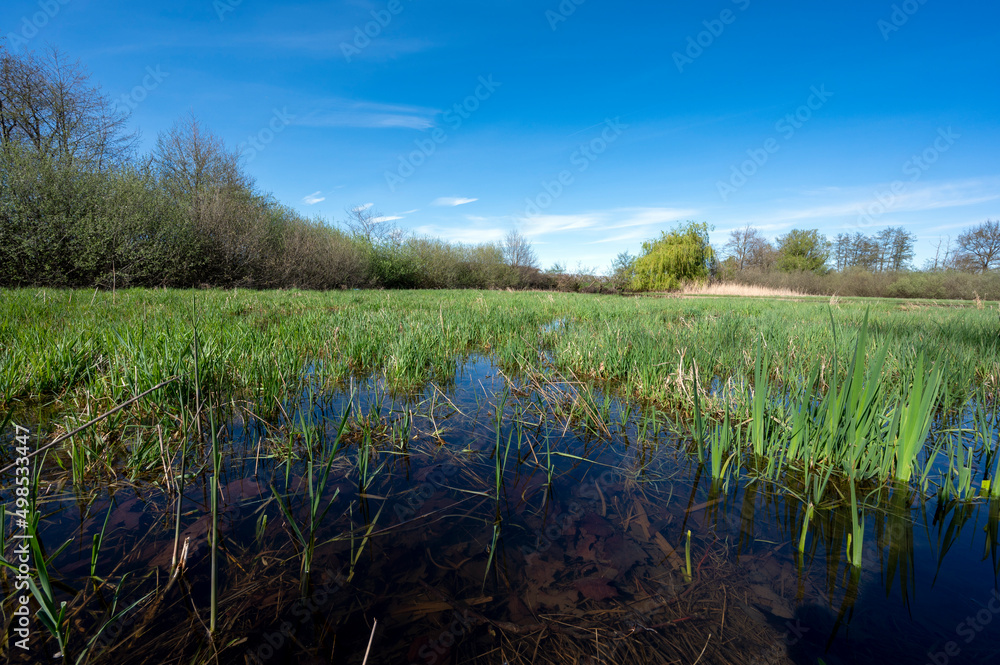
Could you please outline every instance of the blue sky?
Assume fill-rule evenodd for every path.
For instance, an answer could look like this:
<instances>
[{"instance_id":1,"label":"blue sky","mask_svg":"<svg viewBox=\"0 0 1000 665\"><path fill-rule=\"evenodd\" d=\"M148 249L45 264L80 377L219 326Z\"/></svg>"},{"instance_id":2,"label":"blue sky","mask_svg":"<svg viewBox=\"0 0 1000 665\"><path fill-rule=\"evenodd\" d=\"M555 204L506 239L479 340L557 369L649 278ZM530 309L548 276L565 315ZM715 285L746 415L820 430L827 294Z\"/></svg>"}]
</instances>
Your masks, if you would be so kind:
<instances>
[{"instance_id":1,"label":"blue sky","mask_svg":"<svg viewBox=\"0 0 1000 665\"><path fill-rule=\"evenodd\" d=\"M902 225L917 234L917 264L933 256L938 237L957 236L963 227L1000 217L999 7L979 0L840 1L714 0L707 2L619 2L584 0L265 2L258 0L100 2L85 0L7 0L0 8L0 32L34 50L57 46L84 63L107 93L130 109L147 149L159 132L190 111L247 157L246 167L263 189L309 216L341 221L346 208L368 204L412 232L467 242L498 239L513 226L530 238L545 268L557 262L602 270L621 250L638 253L642 240L687 219L710 223L720 248L731 229L751 223L772 238L793 228L816 228L828 235Z\"/></svg>"}]
</instances>

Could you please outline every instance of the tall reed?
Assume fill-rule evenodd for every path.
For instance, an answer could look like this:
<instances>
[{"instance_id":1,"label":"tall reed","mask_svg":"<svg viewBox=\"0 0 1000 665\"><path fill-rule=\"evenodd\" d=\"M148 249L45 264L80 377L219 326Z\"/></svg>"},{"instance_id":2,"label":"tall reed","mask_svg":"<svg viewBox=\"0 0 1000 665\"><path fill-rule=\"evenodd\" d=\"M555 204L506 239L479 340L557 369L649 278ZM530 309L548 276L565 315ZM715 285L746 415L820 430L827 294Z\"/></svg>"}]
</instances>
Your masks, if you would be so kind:
<instances>
[{"instance_id":1,"label":"tall reed","mask_svg":"<svg viewBox=\"0 0 1000 665\"><path fill-rule=\"evenodd\" d=\"M925 356L921 353L918 357L909 391L903 390L900 396L905 403L902 407L895 410L890 428L890 448L895 452L895 478L905 483L911 479L915 460L926 442L933 418L936 401L943 383L944 372L943 363L937 362L929 373L925 372Z\"/></svg>"}]
</instances>

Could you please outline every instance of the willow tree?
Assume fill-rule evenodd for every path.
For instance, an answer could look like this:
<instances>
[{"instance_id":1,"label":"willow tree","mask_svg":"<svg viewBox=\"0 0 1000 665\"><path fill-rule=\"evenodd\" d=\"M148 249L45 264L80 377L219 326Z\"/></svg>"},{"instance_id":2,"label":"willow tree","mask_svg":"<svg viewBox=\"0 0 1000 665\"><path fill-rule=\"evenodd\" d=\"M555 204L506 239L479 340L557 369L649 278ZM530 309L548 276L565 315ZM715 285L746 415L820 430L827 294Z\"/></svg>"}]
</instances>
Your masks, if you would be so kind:
<instances>
[{"instance_id":1,"label":"willow tree","mask_svg":"<svg viewBox=\"0 0 1000 665\"><path fill-rule=\"evenodd\" d=\"M708 238L709 229L706 223L687 222L668 232L662 232L660 238L643 243L641 255L635 260L632 288L637 291L657 291L678 288L682 283L705 281L710 276L715 264L715 255Z\"/></svg>"}]
</instances>

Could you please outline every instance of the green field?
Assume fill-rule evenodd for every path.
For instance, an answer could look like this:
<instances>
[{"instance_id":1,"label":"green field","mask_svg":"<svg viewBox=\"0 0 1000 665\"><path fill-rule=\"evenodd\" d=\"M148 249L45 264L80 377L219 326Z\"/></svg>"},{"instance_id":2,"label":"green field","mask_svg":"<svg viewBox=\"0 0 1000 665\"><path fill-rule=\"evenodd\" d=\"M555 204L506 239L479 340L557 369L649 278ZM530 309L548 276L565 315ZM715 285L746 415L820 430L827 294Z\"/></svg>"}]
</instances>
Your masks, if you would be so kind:
<instances>
[{"instance_id":1,"label":"green field","mask_svg":"<svg viewBox=\"0 0 1000 665\"><path fill-rule=\"evenodd\" d=\"M32 592L50 620L51 642L86 661L131 662L126 641L98 641L125 621L109 607L142 606L144 619L129 630L146 633L144 659L176 650L192 662L210 662L221 648L224 662L244 662L237 646L268 622L255 589L289 613L296 587L304 600L316 592L320 567L340 559L352 600L335 614L347 621L369 605L378 585L420 562L407 553L388 571L363 553L389 551L457 496L455 525L472 519L465 546L450 532L424 532L440 560L422 565L460 572L455 597L479 594L501 581L514 556L533 566L524 532L545 530L550 499L611 468L618 480L597 486L576 548L592 547L586 528L607 539L602 520L619 515L636 558L621 563L641 588L658 569L635 564L659 552L679 589L674 602L651 605L653 595L632 597L665 614L647 624L684 620L683 602L709 604L725 621L726 603L713 580L733 574L711 527L678 532L674 483L689 490L688 510L703 491L729 515L744 501L784 502L788 509L764 519L796 556L800 588L808 582L808 561L827 560L829 585L853 598L874 537L883 544L882 521L898 526L912 493L960 507L1000 496L997 447L998 309L995 303L709 297L629 297L527 292L423 291L298 292L128 290L115 293L26 289L4 292L0 305L0 415L5 433L17 422L49 441L160 384L164 386L55 447L34 470L32 496L42 515L31 528L46 545L35 558L54 582ZM519 592L531 608L572 608L577 626L612 638L624 629L605 617L596 624L586 603L624 592L602 581L574 580L583 597L579 610L552 583L576 563L547 562L543 594L536 579ZM551 653L571 653L572 634L483 599L482 622L507 635L510 662L530 662L517 635L546 626ZM183 598L161 581L185 539L203 540ZM453 466L454 479L413 503L421 479L443 461ZM630 662L655 662L665 645L627 640ZM461 606L416 587L407 606ZM694 632L674 656L692 660L706 640ZM735 642L710 647L716 661L738 662ZM187 610L203 607L209 642ZM745 640L771 640L752 625L740 633ZM327 643L321 629L302 654ZM663 533L631 526L637 515ZM849 577L837 578L844 552Z\"/></svg>"},{"instance_id":2,"label":"green field","mask_svg":"<svg viewBox=\"0 0 1000 665\"><path fill-rule=\"evenodd\" d=\"M511 371L539 371L550 365L562 375L607 386L616 395L655 404L683 423L693 424L696 392L706 419L720 421L728 411L733 423L754 419L754 380L763 381L768 423L782 418L777 430L768 424L769 450L794 434L793 409L776 409L788 396L805 405L833 389L851 389L849 372L858 331L868 313L868 335L857 367L878 356L881 362L877 372L857 378L852 389L878 385L877 410L872 427L889 438L892 415L905 403L915 377L920 385L939 367L942 384L929 408L946 423L949 415L971 407L977 414L993 401L1000 378L997 305L940 306L928 301L807 301L742 298L635 298L566 294L451 291L409 292L292 292L131 290L115 293L31 289L5 292L0 306L0 405L9 409L38 408L69 423L82 413L98 413L176 375L180 380L144 400L134 415L148 425L158 412L168 430L182 398L194 394L194 330L200 338L200 388L221 404L237 399L271 412L276 403L299 390L306 375L330 387L379 372L394 391L416 390L431 380L448 383L456 357L483 353ZM822 418L862 418L855 413L811 413L813 423L820 431L844 425ZM744 427L761 454L765 432ZM883 466L878 474L887 479L893 470Z\"/></svg>"}]
</instances>

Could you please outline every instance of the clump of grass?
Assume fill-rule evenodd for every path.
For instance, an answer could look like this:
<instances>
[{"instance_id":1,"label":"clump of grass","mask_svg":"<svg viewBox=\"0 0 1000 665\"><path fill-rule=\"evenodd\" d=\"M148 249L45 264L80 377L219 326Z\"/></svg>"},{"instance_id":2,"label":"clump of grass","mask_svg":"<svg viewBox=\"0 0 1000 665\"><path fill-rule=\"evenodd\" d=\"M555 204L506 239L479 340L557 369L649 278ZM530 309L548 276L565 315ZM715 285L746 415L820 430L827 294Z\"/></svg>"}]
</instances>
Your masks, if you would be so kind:
<instances>
[{"instance_id":1,"label":"clump of grass","mask_svg":"<svg viewBox=\"0 0 1000 665\"><path fill-rule=\"evenodd\" d=\"M928 373L924 372L925 358L920 353L909 390L901 396L901 402L905 402L901 408L895 410L890 428L890 446L895 452L895 479L904 482L909 481L912 475L914 462L925 444L933 419L937 399L943 383L944 371L940 362Z\"/></svg>"},{"instance_id":2,"label":"clump of grass","mask_svg":"<svg viewBox=\"0 0 1000 665\"><path fill-rule=\"evenodd\" d=\"M731 463L736 458L741 447L741 440L740 431L734 429L730 421L730 416L727 410L723 422L712 427L709 442L709 457L711 476L716 481L724 480ZM738 468L739 461L735 464Z\"/></svg>"},{"instance_id":3,"label":"clump of grass","mask_svg":"<svg viewBox=\"0 0 1000 665\"><path fill-rule=\"evenodd\" d=\"M299 409L298 416L306 458L305 483L306 521L304 527L300 527L294 513L292 498L281 494L271 485L273 495L277 498L280 509L293 532L301 548L301 569L303 584L303 589L307 588L312 568L320 525L339 494L339 489L335 490L333 496L326 500L326 488L329 481L331 468L339 450L349 418L353 401L353 393L342 416L333 442L327 450L317 450L321 447L316 439L316 429L306 415L312 418L314 398L310 388L307 408ZM319 455L321 451L325 459Z\"/></svg>"}]
</instances>

